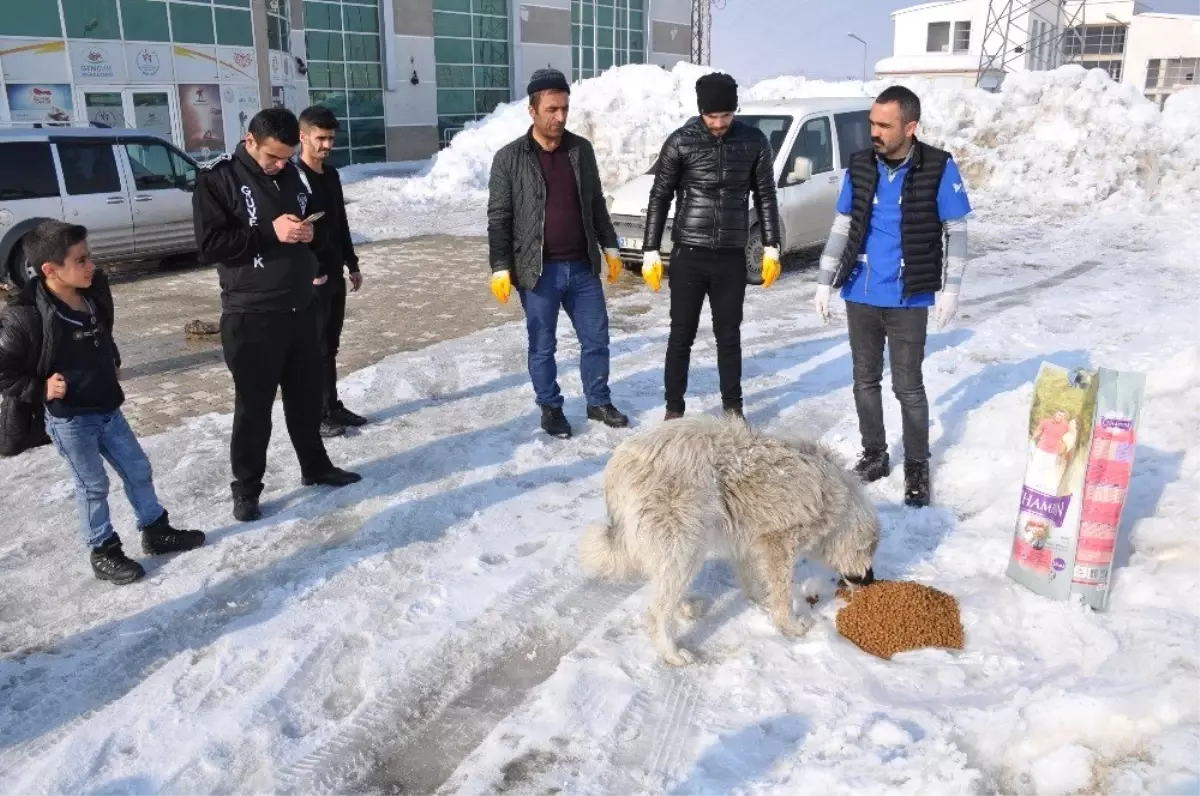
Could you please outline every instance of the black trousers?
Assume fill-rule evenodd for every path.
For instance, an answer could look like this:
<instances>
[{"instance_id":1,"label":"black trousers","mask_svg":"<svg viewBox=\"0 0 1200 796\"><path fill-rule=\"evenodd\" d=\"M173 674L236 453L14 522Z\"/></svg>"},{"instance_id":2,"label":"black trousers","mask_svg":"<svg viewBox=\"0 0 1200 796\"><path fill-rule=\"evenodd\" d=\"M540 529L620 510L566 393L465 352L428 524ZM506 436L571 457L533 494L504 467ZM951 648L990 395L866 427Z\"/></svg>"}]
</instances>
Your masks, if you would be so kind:
<instances>
[{"instance_id":1,"label":"black trousers","mask_svg":"<svg viewBox=\"0 0 1200 796\"><path fill-rule=\"evenodd\" d=\"M883 308L847 301L846 309L853 366L853 389L863 447L866 451L886 451L887 444L883 415L881 383L885 342L889 355L893 391L901 407L904 452L907 459L922 460L929 459L929 412L922 372L925 350L928 307Z\"/></svg>"},{"instance_id":2,"label":"black trousers","mask_svg":"<svg viewBox=\"0 0 1200 796\"><path fill-rule=\"evenodd\" d=\"M320 436L322 367L317 321L318 308L315 301L300 312L224 314L221 319L222 344L225 361L233 376L235 387L235 404L230 454L234 479L231 488L235 496L257 497L262 492L268 445L272 430L272 405L281 386L287 428L304 476L319 476L333 468Z\"/></svg>"},{"instance_id":3,"label":"black trousers","mask_svg":"<svg viewBox=\"0 0 1200 796\"><path fill-rule=\"evenodd\" d=\"M337 396L337 369L336 362L345 315L347 292L345 278L340 276L330 276L324 285L317 286L319 336L323 361L323 384L322 399L323 415L327 415L332 411L343 406Z\"/></svg>"},{"instance_id":4,"label":"black trousers","mask_svg":"<svg viewBox=\"0 0 1200 796\"><path fill-rule=\"evenodd\" d=\"M691 349L695 339L705 298L709 301L717 352L718 373L723 405L727 408L742 406L741 374L742 368L740 333L747 280L745 255L742 249L710 250L680 245L673 248L669 271L670 309L671 321L664 372L666 408L670 411L685 412L685 394L687 389Z\"/></svg>"}]
</instances>

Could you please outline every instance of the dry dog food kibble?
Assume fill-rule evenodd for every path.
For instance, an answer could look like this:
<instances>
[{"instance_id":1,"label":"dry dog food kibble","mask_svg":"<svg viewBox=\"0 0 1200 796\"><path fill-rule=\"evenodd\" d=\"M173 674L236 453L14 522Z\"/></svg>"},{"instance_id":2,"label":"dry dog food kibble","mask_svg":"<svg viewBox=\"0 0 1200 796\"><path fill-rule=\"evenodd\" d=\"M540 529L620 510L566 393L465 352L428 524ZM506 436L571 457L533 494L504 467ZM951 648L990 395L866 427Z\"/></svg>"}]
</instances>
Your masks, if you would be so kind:
<instances>
[{"instance_id":1,"label":"dry dog food kibble","mask_svg":"<svg viewBox=\"0 0 1200 796\"><path fill-rule=\"evenodd\" d=\"M917 583L879 580L867 586L851 590L840 589L837 593L849 603L838 611L836 622L839 633L867 652L888 660L897 652L929 647L963 649L963 632L957 602L953 596Z\"/></svg>"}]
</instances>

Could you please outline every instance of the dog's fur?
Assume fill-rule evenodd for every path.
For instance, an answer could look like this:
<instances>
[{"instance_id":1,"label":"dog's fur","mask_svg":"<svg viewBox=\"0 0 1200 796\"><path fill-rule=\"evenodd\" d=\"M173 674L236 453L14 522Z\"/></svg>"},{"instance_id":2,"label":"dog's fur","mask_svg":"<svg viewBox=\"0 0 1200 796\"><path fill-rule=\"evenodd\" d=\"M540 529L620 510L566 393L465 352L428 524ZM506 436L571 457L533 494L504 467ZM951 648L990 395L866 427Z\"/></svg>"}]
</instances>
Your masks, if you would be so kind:
<instances>
[{"instance_id":1,"label":"dog's fur","mask_svg":"<svg viewBox=\"0 0 1200 796\"><path fill-rule=\"evenodd\" d=\"M639 573L651 577L655 591L645 619L653 642L665 662L678 666L692 662L692 653L677 646L674 634L675 617L693 618L696 603L682 599L710 549L731 556L746 596L759 602L759 584L766 584L767 607L777 627L787 635L802 635L812 622L793 616L791 594L794 564L799 553L820 560L845 577L867 577L878 542L878 516L855 476L846 470L830 451L811 441L781 439L752 429L742 420L699 417L666 421L621 442L604 471L608 523L588 525L579 546L584 569L602 577L619 580Z\"/></svg>"}]
</instances>

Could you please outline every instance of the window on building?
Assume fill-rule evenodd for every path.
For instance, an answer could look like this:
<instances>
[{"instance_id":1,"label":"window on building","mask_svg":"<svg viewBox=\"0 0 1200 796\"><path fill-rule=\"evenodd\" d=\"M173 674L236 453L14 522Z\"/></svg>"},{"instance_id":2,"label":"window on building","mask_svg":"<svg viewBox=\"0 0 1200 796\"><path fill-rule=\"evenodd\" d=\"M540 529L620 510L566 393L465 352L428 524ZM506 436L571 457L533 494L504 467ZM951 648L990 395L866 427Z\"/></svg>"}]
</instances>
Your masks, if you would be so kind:
<instances>
[{"instance_id":1,"label":"window on building","mask_svg":"<svg viewBox=\"0 0 1200 796\"><path fill-rule=\"evenodd\" d=\"M438 121L441 140L444 145L469 122L481 119L492 112L498 105L511 100L511 85L508 1L504 0L434 0L434 51L436 68Z\"/></svg>"},{"instance_id":2,"label":"window on building","mask_svg":"<svg viewBox=\"0 0 1200 796\"><path fill-rule=\"evenodd\" d=\"M169 5L171 26L174 41L181 43L204 44L215 44L216 38L213 12L213 8L192 4L173 2Z\"/></svg>"},{"instance_id":3,"label":"window on building","mask_svg":"<svg viewBox=\"0 0 1200 796\"><path fill-rule=\"evenodd\" d=\"M267 0L267 33L269 49L286 52L290 52L290 0Z\"/></svg>"},{"instance_id":4,"label":"window on building","mask_svg":"<svg viewBox=\"0 0 1200 796\"><path fill-rule=\"evenodd\" d=\"M950 52L951 22L935 22L928 24L927 35L927 52Z\"/></svg>"},{"instance_id":5,"label":"window on building","mask_svg":"<svg viewBox=\"0 0 1200 796\"><path fill-rule=\"evenodd\" d=\"M214 7L217 43L222 45L246 47L254 47L251 13L247 11Z\"/></svg>"},{"instance_id":6,"label":"window on building","mask_svg":"<svg viewBox=\"0 0 1200 796\"><path fill-rule=\"evenodd\" d=\"M572 79L577 80L592 77L611 67L634 63L644 63L646 58L646 31L645 0L571 0L572 48Z\"/></svg>"},{"instance_id":7,"label":"window on building","mask_svg":"<svg viewBox=\"0 0 1200 796\"><path fill-rule=\"evenodd\" d=\"M1078 62L1082 67L1086 69L1098 68L1107 72L1111 79L1116 82L1120 82L1123 74L1123 62L1119 59L1091 60L1084 59Z\"/></svg>"},{"instance_id":8,"label":"window on building","mask_svg":"<svg viewBox=\"0 0 1200 796\"><path fill-rule=\"evenodd\" d=\"M66 26L67 36L74 38L101 39L120 39L121 35L116 0L62 0L62 8ZM35 0L53 8L55 4L52 0Z\"/></svg>"},{"instance_id":9,"label":"window on building","mask_svg":"<svg viewBox=\"0 0 1200 796\"><path fill-rule=\"evenodd\" d=\"M155 0L121 0L120 8L124 37L126 41L143 41L166 42L171 40L168 19L168 8L166 4Z\"/></svg>"},{"instance_id":10,"label":"window on building","mask_svg":"<svg viewBox=\"0 0 1200 796\"><path fill-rule=\"evenodd\" d=\"M1124 54L1126 35L1126 25L1088 25L1071 28L1065 32L1063 40L1063 55L1070 57L1085 55L1120 55Z\"/></svg>"},{"instance_id":11,"label":"window on building","mask_svg":"<svg viewBox=\"0 0 1200 796\"><path fill-rule=\"evenodd\" d=\"M1175 58L1173 59L1151 59L1148 63L1147 71L1146 88L1171 91L1200 84L1198 73L1200 69L1200 58Z\"/></svg>"},{"instance_id":12,"label":"window on building","mask_svg":"<svg viewBox=\"0 0 1200 796\"><path fill-rule=\"evenodd\" d=\"M14 4L12 8L5 8L0 17L0 35L9 36L52 37L61 37L63 33L57 4L52 2L23 2Z\"/></svg>"},{"instance_id":13,"label":"window on building","mask_svg":"<svg viewBox=\"0 0 1200 796\"><path fill-rule=\"evenodd\" d=\"M386 129L384 118L379 10L378 0L311 0L303 4L308 58L308 78L312 103L331 108L339 120L340 128L335 139L333 156L335 165L386 160Z\"/></svg>"},{"instance_id":14,"label":"window on building","mask_svg":"<svg viewBox=\"0 0 1200 796\"><path fill-rule=\"evenodd\" d=\"M57 197L59 193L58 181L49 142L12 142L0 144L0 201Z\"/></svg>"},{"instance_id":15,"label":"window on building","mask_svg":"<svg viewBox=\"0 0 1200 796\"><path fill-rule=\"evenodd\" d=\"M954 29L953 52L957 53L962 52L968 52L970 48L971 25L971 21L960 21L954 23Z\"/></svg>"}]
</instances>

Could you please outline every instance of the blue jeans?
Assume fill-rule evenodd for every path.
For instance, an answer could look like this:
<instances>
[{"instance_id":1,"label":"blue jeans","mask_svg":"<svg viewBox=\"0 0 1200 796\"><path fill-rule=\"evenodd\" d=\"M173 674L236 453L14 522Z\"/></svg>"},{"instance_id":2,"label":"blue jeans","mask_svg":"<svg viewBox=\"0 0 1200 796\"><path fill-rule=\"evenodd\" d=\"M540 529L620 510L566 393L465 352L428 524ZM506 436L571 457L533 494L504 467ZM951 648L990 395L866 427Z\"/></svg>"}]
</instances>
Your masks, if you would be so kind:
<instances>
[{"instance_id":1,"label":"blue jeans","mask_svg":"<svg viewBox=\"0 0 1200 796\"><path fill-rule=\"evenodd\" d=\"M581 346L580 369L583 392L589 406L602 406L611 403L609 387L609 323L603 287L599 277L593 274L590 261L547 261L533 290L518 290L525 314L528 336L528 367L538 406L561 407L564 401L557 381L556 348L556 329L560 305L571 321Z\"/></svg>"},{"instance_id":2,"label":"blue jeans","mask_svg":"<svg viewBox=\"0 0 1200 796\"><path fill-rule=\"evenodd\" d=\"M120 409L110 413L79 415L69 418L59 418L46 413L47 431L60 455L67 461L73 475L77 502L87 545L94 549L103 544L113 533L108 504L109 481L103 462L107 461L122 479L126 494L135 512L139 528L144 528L162 517L164 510L157 498L153 483L151 464Z\"/></svg>"}]
</instances>

